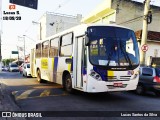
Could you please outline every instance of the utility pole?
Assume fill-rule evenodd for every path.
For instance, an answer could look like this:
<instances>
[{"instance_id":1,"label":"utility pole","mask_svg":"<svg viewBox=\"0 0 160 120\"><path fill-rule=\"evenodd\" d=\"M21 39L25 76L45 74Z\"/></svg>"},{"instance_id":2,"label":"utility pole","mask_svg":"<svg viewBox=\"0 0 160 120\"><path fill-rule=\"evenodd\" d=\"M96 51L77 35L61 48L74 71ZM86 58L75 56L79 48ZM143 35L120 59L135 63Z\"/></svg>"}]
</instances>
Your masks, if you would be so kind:
<instances>
[{"instance_id":1,"label":"utility pole","mask_svg":"<svg viewBox=\"0 0 160 120\"><path fill-rule=\"evenodd\" d=\"M19 38L23 38L23 44L24 50L23 48L24 56L24 63L25 61L25 35L22 36L24 37L18 36L18 41L20 41Z\"/></svg>"},{"instance_id":2,"label":"utility pole","mask_svg":"<svg viewBox=\"0 0 160 120\"><path fill-rule=\"evenodd\" d=\"M42 26L41 22L38 22L32 21L33 24L39 24L39 39L42 40Z\"/></svg>"},{"instance_id":3,"label":"utility pole","mask_svg":"<svg viewBox=\"0 0 160 120\"><path fill-rule=\"evenodd\" d=\"M23 35L24 45L24 63L25 61L25 35Z\"/></svg>"},{"instance_id":4,"label":"utility pole","mask_svg":"<svg viewBox=\"0 0 160 120\"><path fill-rule=\"evenodd\" d=\"M144 13L143 24L142 35L141 44L141 48L145 45L147 45L147 41L148 27L148 15L150 8L150 1L152 0L145 0L144 3L145 4L144 7ZM146 52L141 50L140 51L140 63L141 65L145 65L145 60Z\"/></svg>"},{"instance_id":5,"label":"utility pole","mask_svg":"<svg viewBox=\"0 0 160 120\"><path fill-rule=\"evenodd\" d=\"M18 67L19 65L19 46L17 46L18 56Z\"/></svg>"}]
</instances>

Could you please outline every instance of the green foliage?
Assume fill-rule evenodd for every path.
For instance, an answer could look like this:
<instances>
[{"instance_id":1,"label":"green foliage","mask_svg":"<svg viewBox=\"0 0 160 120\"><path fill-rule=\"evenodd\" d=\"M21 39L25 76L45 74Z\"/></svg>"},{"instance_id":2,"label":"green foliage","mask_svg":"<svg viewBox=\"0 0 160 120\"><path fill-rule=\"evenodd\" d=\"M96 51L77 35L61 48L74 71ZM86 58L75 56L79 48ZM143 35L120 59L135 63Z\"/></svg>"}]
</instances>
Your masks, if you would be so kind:
<instances>
[{"instance_id":1,"label":"green foliage","mask_svg":"<svg viewBox=\"0 0 160 120\"><path fill-rule=\"evenodd\" d=\"M2 61L4 66L8 66L10 62L12 62L16 60L17 59L10 58L12 59L3 59Z\"/></svg>"}]
</instances>

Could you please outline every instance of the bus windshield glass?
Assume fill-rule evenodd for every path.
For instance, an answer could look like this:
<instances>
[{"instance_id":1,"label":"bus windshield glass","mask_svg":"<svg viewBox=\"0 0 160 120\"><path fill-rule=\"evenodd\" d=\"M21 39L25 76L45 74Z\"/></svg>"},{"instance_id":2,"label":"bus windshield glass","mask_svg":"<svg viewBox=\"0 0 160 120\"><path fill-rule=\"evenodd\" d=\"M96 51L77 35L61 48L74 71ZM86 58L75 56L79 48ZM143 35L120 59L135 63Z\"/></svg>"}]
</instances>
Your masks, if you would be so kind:
<instances>
[{"instance_id":1,"label":"bus windshield glass","mask_svg":"<svg viewBox=\"0 0 160 120\"><path fill-rule=\"evenodd\" d=\"M91 64L101 66L118 67L125 66L123 67L130 66L135 66L139 65L139 55L138 44L135 35L133 31L129 29L111 26L91 26L93 27L88 27L87 31L87 35L89 39L89 57Z\"/></svg>"}]
</instances>

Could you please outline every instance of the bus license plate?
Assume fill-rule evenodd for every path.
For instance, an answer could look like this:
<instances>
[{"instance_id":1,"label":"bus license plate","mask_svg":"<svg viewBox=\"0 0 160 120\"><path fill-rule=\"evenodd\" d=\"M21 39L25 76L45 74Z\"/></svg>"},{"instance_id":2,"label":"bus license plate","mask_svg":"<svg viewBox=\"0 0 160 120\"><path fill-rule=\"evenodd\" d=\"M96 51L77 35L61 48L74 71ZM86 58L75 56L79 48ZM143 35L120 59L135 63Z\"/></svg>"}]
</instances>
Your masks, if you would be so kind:
<instances>
[{"instance_id":1,"label":"bus license plate","mask_svg":"<svg viewBox=\"0 0 160 120\"><path fill-rule=\"evenodd\" d=\"M124 85L121 83L114 83L113 86L116 87L122 87Z\"/></svg>"}]
</instances>

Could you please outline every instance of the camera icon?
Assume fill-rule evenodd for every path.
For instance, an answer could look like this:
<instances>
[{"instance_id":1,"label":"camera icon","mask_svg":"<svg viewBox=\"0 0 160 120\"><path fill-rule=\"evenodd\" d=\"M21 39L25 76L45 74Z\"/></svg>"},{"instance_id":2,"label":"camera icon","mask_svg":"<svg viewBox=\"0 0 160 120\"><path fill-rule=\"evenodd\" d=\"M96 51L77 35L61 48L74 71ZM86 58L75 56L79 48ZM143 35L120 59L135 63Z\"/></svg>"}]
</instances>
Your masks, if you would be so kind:
<instances>
[{"instance_id":1,"label":"camera icon","mask_svg":"<svg viewBox=\"0 0 160 120\"><path fill-rule=\"evenodd\" d=\"M2 112L2 117L11 117L11 112Z\"/></svg>"}]
</instances>

